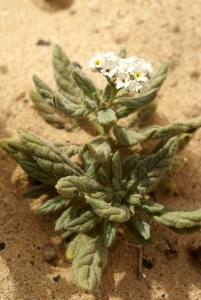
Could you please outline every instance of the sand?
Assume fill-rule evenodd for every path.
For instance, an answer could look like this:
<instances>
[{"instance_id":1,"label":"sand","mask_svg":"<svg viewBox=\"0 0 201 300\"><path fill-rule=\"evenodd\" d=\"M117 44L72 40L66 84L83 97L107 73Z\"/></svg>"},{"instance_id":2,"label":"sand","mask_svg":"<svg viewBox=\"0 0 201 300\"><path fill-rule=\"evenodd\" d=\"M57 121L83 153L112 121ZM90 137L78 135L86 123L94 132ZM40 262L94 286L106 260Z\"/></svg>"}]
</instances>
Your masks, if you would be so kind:
<instances>
[{"instance_id":1,"label":"sand","mask_svg":"<svg viewBox=\"0 0 201 300\"><path fill-rule=\"evenodd\" d=\"M128 54L142 57L151 62L155 69L165 60L170 60L170 69L167 78L159 94L159 105L154 122L162 125L199 116L201 111L201 75L201 21L200 16L201 4L200 0L190 2L186 0L162 1L158 0L148 1L131 0L124 1L114 0L100 1L96 0L86 1L60 1L58 5L52 0L52 4L42 0L0 0L0 105L0 137L17 137L16 129L21 126L50 141L60 141L68 139L72 142L78 141L83 142L92 138L85 131L76 129L70 133L53 128L43 120L29 98L28 91L34 88L31 75L36 74L51 86L55 87L51 64L52 46L59 43L71 60L80 63L85 71L101 85L103 82L101 76L92 72L88 67L88 60L92 54L104 50L117 52L121 46L126 46ZM141 299L150 300L201 300L201 273L199 260L189 254L189 248L201 246L200 233L189 236L179 236L154 223L152 229L152 234L158 241L158 245L154 248L145 249L143 257L153 264L152 268L143 267L143 278L139 282L136 277L137 267L137 250L125 242L134 243L133 238L121 230L109 251L108 265L103 273L102 282L97 292L90 295L78 289L73 281L69 263L66 259L60 235L54 231L56 218L52 216L38 217L33 213L40 205L43 199L35 200L22 198L22 192L32 184L19 166L0 149L0 243L6 247L0 251L0 300L37 300L41 299L70 300L103 300L137 300ZM182 153L188 160L183 169L173 177L177 186L174 195L160 195L160 202L169 206L201 207L201 177L200 164L201 142L201 130L197 130L194 138ZM48 263L44 260L43 251L49 243L56 249L57 257L53 263ZM56 283L52 277L60 276ZM37 45L39 40L43 40L43 45Z\"/></svg>"}]
</instances>

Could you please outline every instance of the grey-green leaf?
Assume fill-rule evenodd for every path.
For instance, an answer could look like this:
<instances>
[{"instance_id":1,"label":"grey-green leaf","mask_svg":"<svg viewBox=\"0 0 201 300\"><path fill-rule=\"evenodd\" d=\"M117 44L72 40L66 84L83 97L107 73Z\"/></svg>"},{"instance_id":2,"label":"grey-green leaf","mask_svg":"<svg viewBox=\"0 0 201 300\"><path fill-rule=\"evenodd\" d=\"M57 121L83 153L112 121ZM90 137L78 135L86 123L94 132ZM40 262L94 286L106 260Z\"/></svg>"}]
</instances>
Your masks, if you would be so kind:
<instances>
[{"instance_id":1,"label":"grey-green leaf","mask_svg":"<svg viewBox=\"0 0 201 300\"><path fill-rule=\"evenodd\" d=\"M18 162L22 160L25 161L35 161L31 158L31 154L30 152L19 140L12 138L2 138L4 139L0 139L0 146L7 154L7 155L13 159Z\"/></svg>"},{"instance_id":2,"label":"grey-green leaf","mask_svg":"<svg viewBox=\"0 0 201 300\"><path fill-rule=\"evenodd\" d=\"M165 146L154 155L151 155L147 158L140 162L134 170L131 177L135 182L133 188L134 193L136 190L141 194L152 191L155 187L158 181L162 178L163 174L167 171L171 164L174 156L177 149L178 141L176 138L171 138L165 145Z\"/></svg>"},{"instance_id":3,"label":"grey-green leaf","mask_svg":"<svg viewBox=\"0 0 201 300\"><path fill-rule=\"evenodd\" d=\"M88 196L85 196L87 200L87 201L91 206L96 214L101 217L105 218L111 221L122 222L128 221L130 218L130 214L129 210L127 206L123 204L124 205L113 206L109 203L107 203L101 200L94 199Z\"/></svg>"},{"instance_id":4,"label":"grey-green leaf","mask_svg":"<svg viewBox=\"0 0 201 300\"><path fill-rule=\"evenodd\" d=\"M113 134L114 134L118 142L122 145L129 146L139 144L137 143L142 142L152 138L152 137L156 132L158 130L154 129L146 130L145 132L141 133L126 129L126 128L118 126L114 126L113 130Z\"/></svg>"},{"instance_id":5,"label":"grey-green leaf","mask_svg":"<svg viewBox=\"0 0 201 300\"><path fill-rule=\"evenodd\" d=\"M64 229L65 226L77 217L78 211L78 205L74 204L76 205L73 205L69 208L63 212L59 219L57 220L55 229L56 231Z\"/></svg>"},{"instance_id":6,"label":"grey-green leaf","mask_svg":"<svg viewBox=\"0 0 201 300\"><path fill-rule=\"evenodd\" d=\"M125 47L121 47L119 51L118 56L124 59L125 57L126 59L126 48Z\"/></svg>"},{"instance_id":7,"label":"grey-green leaf","mask_svg":"<svg viewBox=\"0 0 201 300\"><path fill-rule=\"evenodd\" d=\"M75 81L79 87L83 92L86 96L92 100L93 100L93 98L92 94L99 91L99 90L95 82L88 76L79 68L76 68L75 72L74 70L72 74L72 75Z\"/></svg>"},{"instance_id":8,"label":"grey-green leaf","mask_svg":"<svg viewBox=\"0 0 201 300\"><path fill-rule=\"evenodd\" d=\"M40 208L35 211L35 214L40 215L45 214L52 213L56 212L65 207L70 203L70 200L60 196L57 196L53 198L46 201Z\"/></svg>"},{"instance_id":9,"label":"grey-green leaf","mask_svg":"<svg viewBox=\"0 0 201 300\"><path fill-rule=\"evenodd\" d=\"M141 235L143 236L145 240L147 240L151 237L150 232L150 228L149 224L142 219L139 215L135 214L131 219L131 220L133 223L135 227L140 234Z\"/></svg>"},{"instance_id":10,"label":"grey-green leaf","mask_svg":"<svg viewBox=\"0 0 201 300\"><path fill-rule=\"evenodd\" d=\"M75 175L79 176L85 173L74 163L67 157L58 149L44 140L38 137L25 129L19 128L18 131L22 144L26 146L31 152L33 157L41 168L46 171L51 172L57 177L69 176L70 175Z\"/></svg>"},{"instance_id":11,"label":"grey-green leaf","mask_svg":"<svg viewBox=\"0 0 201 300\"><path fill-rule=\"evenodd\" d=\"M82 233L86 232L90 230L96 225L100 218L93 212L92 208L89 207L89 209L83 212L80 216L73 220L64 227L67 230L75 232L82 232Z\"/></svg>"},{"instance_id":12,"label":"grey-green leaf","mask_svg":"<svg viewBox=\"0 0 201 300\"><path fill-rule=\"evenodd\" d=\"M150 201L148 201L144 199L141 200L139 205L141 209L147 213L149 213L154 214L159 212L163 210L164 208L164 206L158 203Z\"/></svg>"},{"instance_id":13,"label":"grey-green leaf","mask_svg":"<svg viewBox=\"0 0 201 300\"><path fill-rule=\"evenodd\" d=\"M102 270L107 264L107 248L103 244L102 238L97 237L97 238L87 241L80 249L72 264L72 271L74 279L78 287L82 288L88 291L93 292L97 289L100 283Z\"/></svg>"},{"instance_id":14,"label":"grey-green leaf","mask_svg":"<svg viewBox=\"0 0 201 300\"><path fill-rule=\"evenodd\" d=\"M43 195L44 194L46 194L53 191L54 190L56 189L53 186L45 184L41 184L37 186L35 186L33 187L24 192L22 195L24 198L29 198L36 199Z\"/></svg>"},{"instance_id":15,"label":"grey-green leaf","mask_svg":"<svg viewBox=\"0 0 201 300\"><path fill-rule=\"evenodd\" d=\"M136 109L134 110L141 108L145 106L151 102L156 98L157 94L157 89L154 89L150 91L146 94L144 95L142 95L131 97L125 97L119 98L113 102L116 104L120 104L126 107L132 109Z\"/></svg>"},{"instance_id":16,"label":"grey-green leaf","mask_svg":"<svg viewBox=\"0 0 201 300\"><path fill-rule=\"evenodd\" d=\"M105 125L109 123L117 120L115 113L112 109L108 108L104 109L103 109L99 111L98 112L98 122L101 124Z\"/></svg>"},{"instance_id":17,"label":"grey-green leaf","mask_svg":"<svg viewBox=\"0 0 201 300\"><path fill-rule=\"evenodd\" d=\"M48 104L52 106L53 106L53 100L52 100L55 93L55 91L51 88L38 77L35 75L34 74L33 79L34 83L37 91L42 97L46 102Z\"/></svg>"},{"instance_id":18,"label":"grey-green leaf","mask_svg":"<svg viewBox=\"0 0 201 300\"><path fill-rule=\"evenodd\" d=\"M82 153L88 150L88 152L89 156L99 162L103 162L107 161L109 156L111 152L111 147L108 138L104 137L98 137L92 141L84 144L80 149L80 153Z\"/></svg>"},{"instance_id":19,"label":"grey-green leaf","mask_svg":"<svg viewBox=\"0 0 201 300\"><path fill-rule=\"evenodd\" d=\"M131 155L124 159L121 164L122 172L122 179L128 178L130 175L130 174L133 170L135 166L136 166L139 159L139 155L138 154L134 154L132 155Z\"/></svg>"},{"instance_id":20,"label":"grey-green leaf","mask_svg":"<svg viewBox=\"0 0 201 300\"><path fill-rule=\"evenodd\" d=\"M168 62L166 61L162 63L162 64L158 69L155 74L152 78L149 86L149 90L151 90L156 88L158 90L160 89L162 84L166 78L168 69Z\"/></svg>"},{"instance_id":21,"label":"grey-green leaf","mask_svg":"<svg viewBox=\"0 0 201 300\"><path fill-rule=\"evenodd\" d=\"M86 176L79 176L81 177L75 176L68 176L60 179L57 183L56 188L59 194L60 194L63 196L71 198L73 197L76 191L87 193L91 193L102 192L104 191L104 188L91 178Z\"/></svg>"},{"instance_id":22,"label":"grey-green leaf","mask_svg":"<svg viewBox=\"0 0 201 300\"><path fill-rule=\"evenodd\" d=\"M104 225L103 238L104 246L106 247L110 247L114 240L116 236L117 226L118 228L118 223L113 221L107 220L105 220Z\"/></svg>"},{"instance_id":23,"label":"grey-green leaf","mask_svg":"<svg viewBox=\"0 0 201 300\"><path fill-rule=\"evenodd\" d=\"M81 247L88 241L92 239L88 233L78 233L71 241L68 245L66 253L67 259L69 259L71 261L75 258L80 250Z\"/></svg>"},{"instance_id":24,"label":"grey-green leaf","mask_svg":"<svg viewBox=\"0 0 201 300\"><path fill-rule=\"evenodd\" d=\"M126 227L128 231L134 238L137 243L143 246L154 246L156 245L156 241L154 240L152 236L148 239L145 239L137 230L133 222L129 221L127 222L124 223L124 224Z\"/></svg>"}]
</instances>

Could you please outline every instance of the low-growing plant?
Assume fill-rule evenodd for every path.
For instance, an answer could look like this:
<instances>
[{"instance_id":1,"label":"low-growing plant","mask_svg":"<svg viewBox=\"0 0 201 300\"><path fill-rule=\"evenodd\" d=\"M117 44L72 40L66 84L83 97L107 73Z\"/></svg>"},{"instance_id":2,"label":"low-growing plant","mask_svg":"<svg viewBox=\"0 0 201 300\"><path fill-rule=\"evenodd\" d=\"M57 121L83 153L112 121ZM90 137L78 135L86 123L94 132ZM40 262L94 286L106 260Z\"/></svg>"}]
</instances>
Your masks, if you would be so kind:
<instances>
[{"instance_id":1,"label":"low-growing plant","mask_svg":"<svg viewBox=\"0 0 201 300\"><path fill-rule=\"evenodd\" d=\"M37 198L44 194L49 195L49 199L35 212L39 215L62 212L56 223L55 231L62 231L62 237L66 242L66 256L72 263L72 273L77 286L94 293L100 283L102 270L106 266L108 249L114 241L119 223L123 223L136 242L142 246L152 246L156 243L151 234L150 223L152 219L179 234L194 233L200 229L201 215L201 209L178 208L166 207L156 201L150 196L158 186L172 191L174 187L171 174L179 170L184 164L184 158L178 154L192 137L195 132L201 125L201 117L165 126L148 126L157 106L157 95L166 76L169 63L164 62L155 73L151 65L143 59L134 57L126 58L126 51L122 48L116 57L113 52L95 54L89 61L89 65L106 78L106 85L102 91L95 82L78 67L69 60L61 48L56 45L53 51L53 69L58 91L52 89L35 75L33 78L37 91L31 91L30 96L44 119L55 127L70 130L75 126L79 126L79 119L84 119L92 124L97 136L91 141L87 141L83 144L73 144L69 142L47 142L34 134L22 128L18 128L19 140L11 138L1 140L0 144L10 157L16 160L27 174L41 183L24 192L23 197ZM73 162L70 158L78 153L77 163Z\"/></svg>"}]
</instances>

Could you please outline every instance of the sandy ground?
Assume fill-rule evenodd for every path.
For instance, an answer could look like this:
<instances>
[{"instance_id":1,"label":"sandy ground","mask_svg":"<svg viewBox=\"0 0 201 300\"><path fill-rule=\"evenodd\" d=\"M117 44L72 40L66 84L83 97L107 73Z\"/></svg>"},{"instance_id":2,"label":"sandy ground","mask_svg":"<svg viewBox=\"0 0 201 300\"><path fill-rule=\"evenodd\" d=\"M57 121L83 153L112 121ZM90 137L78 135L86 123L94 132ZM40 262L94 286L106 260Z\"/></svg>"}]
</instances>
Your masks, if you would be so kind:
<instances>
[{"instance_id":1,"label":"sandy ground","mask_svg":"<svg viewBox=\"0 0 201 300\"><path fill-rule=\"evenodd\" d=\"M101 77L88 69L88 60L93 54L102 50L117 52L122 45L126 46L129 56L134 55L146 58L156 69L163 60L169 60L170 68L167 79L159 95L159 106L155 120L163 125L180 120L186 120L200 115L201 109L201 21L200 17L201 1L177 0L168 1L152 0L148 1L132 0L121 1L119 0L61 1L61 5L52 7L44 0L0 0L0 107L0 137L17 137L16 129L21 126L50 141L60 141L68 139L74 143L78 138L82 143L91 137L84 131L77 129L70 133L55 129L44 122L28 97L28 91L33 88L32 75L36 74L50 85L55 86L53 78L51 63L52 46L56 43L60 45L71 59L80 63L84 70L101 84ZM0 150L0 242L5 244L5 248L0 251L0 300L38 300L43 299L68 300L100 300L104 299L113 300L160 300L164 299L175 300L201 300L201 267L199 262L191 257L188 250L191 245L200 246L201 242L200 234L184 237L171 233L163 227L153 223L152 235L159 241L156 248L145 249L144 258L152 262L154 266L150 269L144 268L142 281L136 279L137 261L137 250L125 242L135 243L131 237L121 231L109 252L108 266L104 271L101 285L95 295L90 295L78 289L73 281L70 269L70 263L66 260L60 236L54 232L55 218L51 216L41 217L34 216L34 210L39 207L42 200L23 199L21 195L29 184L27 177L16 163ZM177 186L174 196L160 196L161 202L169 206L201 207L201 174L200 167L201 139L201 130L198 130L194 139L183 152L184 156L188 157L188 161L182 171L174 176ZM53 264L48 264L43 257L43 250L49 244L54 245L58 256ZM42 46L36 44L41 39L50 44ZM60 274L58 283L52 279Z\"/></svg>"}]
</instances>

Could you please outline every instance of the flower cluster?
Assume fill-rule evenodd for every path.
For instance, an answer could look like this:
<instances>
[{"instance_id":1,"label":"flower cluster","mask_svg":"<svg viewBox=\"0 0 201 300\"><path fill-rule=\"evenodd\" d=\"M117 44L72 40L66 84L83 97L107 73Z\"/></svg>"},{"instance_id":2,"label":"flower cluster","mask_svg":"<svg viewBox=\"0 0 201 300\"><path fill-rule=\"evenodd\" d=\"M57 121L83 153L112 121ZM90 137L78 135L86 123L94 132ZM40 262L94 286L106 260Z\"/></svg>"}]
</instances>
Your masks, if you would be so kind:
<instances>
[{"instance_id":1,"label":"flower cluster","mask_svg":"<svg viewBox=\"0 0 201 300\"><path fill-rule=\"evenodd\" d=\"M94 55L89 61L89 66L96 69L104 75L111 82L115 84L117 89L124 88L128 88L129 91L138 92L145 92L149 84L150 80L153 75L153 69L150 63L145 61L143 58L138 58L133 56L129 58L123 58L114 55L114 52L101 52Z\"/></svg>"}]
</instances>

